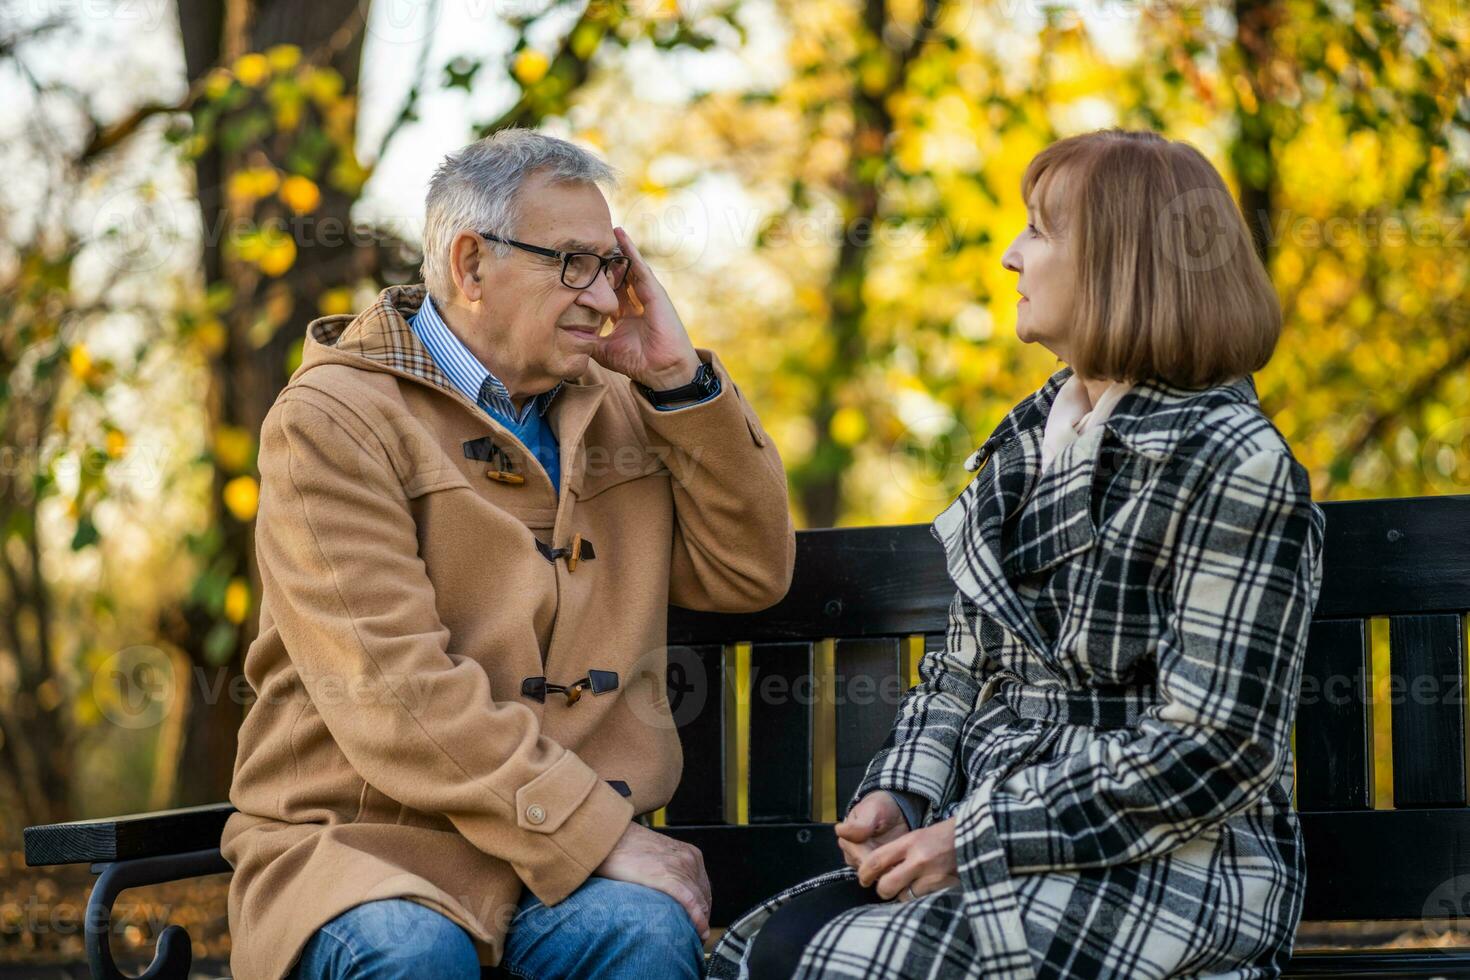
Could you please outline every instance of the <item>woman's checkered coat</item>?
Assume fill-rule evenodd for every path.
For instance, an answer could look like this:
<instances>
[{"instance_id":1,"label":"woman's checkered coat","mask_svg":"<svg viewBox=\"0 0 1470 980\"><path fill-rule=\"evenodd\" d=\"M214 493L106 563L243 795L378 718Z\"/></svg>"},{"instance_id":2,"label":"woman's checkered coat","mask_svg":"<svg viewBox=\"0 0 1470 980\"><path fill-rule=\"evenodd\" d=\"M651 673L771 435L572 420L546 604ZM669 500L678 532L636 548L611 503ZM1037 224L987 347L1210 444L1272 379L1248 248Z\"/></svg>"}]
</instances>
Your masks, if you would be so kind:
<instances>
[{"instance_id":1,"label":"woman's checkered coat","mask_svg":"<svg viewBox=\"0 0 1470 980\"><path fill-rule=\"evenodd\" d=\"M1303 846L1293 799L1292 729L1309 624L1319 588L1324 517L1310 499L1308 475L1261 410L1250 378L1200 391L1142 382L1120 401L1107 421L1061 451L1052 468L1040 474L1040 444L1051 401L1071 372L1065 368L1014 409L965 465L982 472L934 523L956 587L944 649L927 653L889 737L853 798L876 789L907 790L929 800L928 822L955 817L960 885L910 901L874 905L846 912L817 935L802 958L801 977L1149 978L1170 976L1275 978L1290 955L1306 882ZM737 976L748 944L771 911L806 888L853 872L845 869L788 890L745 916L724 936L711 962L712 976Z\"/></svg>"}]
</instances>

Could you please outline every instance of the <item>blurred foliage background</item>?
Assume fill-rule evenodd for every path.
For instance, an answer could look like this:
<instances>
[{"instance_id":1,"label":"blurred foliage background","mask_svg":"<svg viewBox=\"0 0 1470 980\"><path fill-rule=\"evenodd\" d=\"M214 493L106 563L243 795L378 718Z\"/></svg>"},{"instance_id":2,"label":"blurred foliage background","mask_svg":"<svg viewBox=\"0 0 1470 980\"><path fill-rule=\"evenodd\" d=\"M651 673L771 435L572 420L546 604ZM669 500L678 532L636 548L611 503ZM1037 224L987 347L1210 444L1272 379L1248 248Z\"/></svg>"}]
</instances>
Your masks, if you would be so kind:
<instances>
[{"instance_id":1,"label":"blurred foliage background","mask_svg":"<svg viewBox=\"0 0 1470 980\"><path fill-rule=\"evenodd\" d=\"M240 664L258 612L251 543L259 422L299 358L306 321L363 307L383 285L416 280L424 178L446 149L508 125L533 126L592 145L624 174L610 204L670 288L697 343L718 349L781 447L800 527L929 521L966 483L961 461L1057 363L1014 337L1014 281L999 256L1025 222L1018 181L1030 156L1058 137L1105 126L1148 127L1195 144L1222 169L1254 229L1286 314L1284 341L1257 381L1263 403L1310 470L1318 499L1464 492L1470 484L1470 339L1464 290L1470 279L1470 9L1458 2L932 0L374 0L194 0L0 5L0 91L6 92L0 208L0 837L13 849L24 824L225 799L242 711ZM1389 805L1387 759L1379 768L1381 804Z\"/></svg>"}]
</instances>

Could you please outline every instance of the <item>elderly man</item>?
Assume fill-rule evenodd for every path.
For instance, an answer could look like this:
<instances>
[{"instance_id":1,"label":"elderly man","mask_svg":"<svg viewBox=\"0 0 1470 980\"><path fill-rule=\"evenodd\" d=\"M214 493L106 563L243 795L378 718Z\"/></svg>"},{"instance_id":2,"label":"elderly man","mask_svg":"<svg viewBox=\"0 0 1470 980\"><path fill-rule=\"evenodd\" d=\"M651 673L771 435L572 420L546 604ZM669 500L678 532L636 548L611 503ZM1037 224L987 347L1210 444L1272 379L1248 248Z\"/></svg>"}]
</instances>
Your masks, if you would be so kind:
<instances>
[{"instance_id":1,"label":"elderly man","mask_svg":"<svg viewBox=\"0 0 1470 980\"><path fill-rule=\"evenodd\" d=\"M790 584L795 549L782 461L715 354L693 347L669 298L626 233L613 227L599 185L612 179L607 166L571 143L516 129L476 142L445 160L428 190L423 286L389 288L364 312L311 323L302 362L262 430L258 555L264 589L259 634L244 669L258 698L243 725L222 851L235 869L229 895L233 974L241 978L479 977L481 965L498 963L517 977L696 977L708 924L709 888L700 854L634 820L666 804L680 779L682 757L664 689L666 605L749 612L779 601Z\"/></svg>"}]
</instances>

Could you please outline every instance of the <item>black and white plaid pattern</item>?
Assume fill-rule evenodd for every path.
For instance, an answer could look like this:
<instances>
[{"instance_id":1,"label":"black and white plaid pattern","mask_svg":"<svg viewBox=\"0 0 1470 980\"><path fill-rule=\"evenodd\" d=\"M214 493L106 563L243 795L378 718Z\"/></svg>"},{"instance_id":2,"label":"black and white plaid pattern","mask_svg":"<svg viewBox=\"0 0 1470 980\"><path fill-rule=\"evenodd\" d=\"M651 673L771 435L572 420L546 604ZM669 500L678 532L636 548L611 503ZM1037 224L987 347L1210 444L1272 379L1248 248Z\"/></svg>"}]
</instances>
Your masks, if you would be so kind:
<instances>
[{"instance_id":1,"label":"black and white plaid pattern","mask_svg":"<svg viewBox=\"0 0 1470 980\"><path fill-rule=\"evenodd\" d=\"M1014 409L966 464L982 472L934 523L956 588L944 649L926 654L889 737L853 798L879 788L913 791L929 801L928 823L955 817L961 885L908 903L884 903L846 912L820 932L803 955L800 977L1150 978L1171 976L1258 978L1277 977L1290 954L1306 881L1300 829L1292 804L1293 764L1290 741L1310 619L1320 587L1324 515L1311 500L1308 476L1260 408L1250 378L1198 391L1142 382L1120 401L1106 423L1065 448L1047 472L1040 473L1040 441L1051 401L1071 371L1065 368ZM711 961L711 976L737 977L751 938L796 888L747 913L723 938Z\"/></svg>"}]
</instances>

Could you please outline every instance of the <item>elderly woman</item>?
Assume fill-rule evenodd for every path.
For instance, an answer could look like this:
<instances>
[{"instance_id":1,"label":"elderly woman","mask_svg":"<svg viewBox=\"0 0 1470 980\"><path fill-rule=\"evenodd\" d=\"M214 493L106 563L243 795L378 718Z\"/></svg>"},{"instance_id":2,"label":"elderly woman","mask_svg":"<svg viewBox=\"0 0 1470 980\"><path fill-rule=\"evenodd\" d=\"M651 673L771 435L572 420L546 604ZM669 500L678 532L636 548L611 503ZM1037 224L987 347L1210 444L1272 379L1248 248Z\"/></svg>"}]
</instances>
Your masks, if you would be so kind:
<instances>
[{"instance_id":1,"label":"elderly woman","mask_svg":"<svg viewBox=\"0 0 1470 980\"><path fill-rule=\"evenodd\" d=\"M713 976L1055 978L1276 977L1289 956L1302 905L1305 873L1301 835L1293 804L1292 728L1309 623L1319 589L1323 516L1311 500L1308 475L1261 409L1249 374L1267 364L1281 331L1278 302L1220 175L1194 148L1147 132L1106 131L1062 140L1033 159L1022 180L1029 221L1002 259L1018 277L1019 338L1051 349L1066 365L1012 410L965 465L981 473L934 523L956 588L944 648L927 654L884 747L872 762L837 833L849 867L794 887L746 915L724 936L710 963Z\"/></svg>"}]
</instances>

